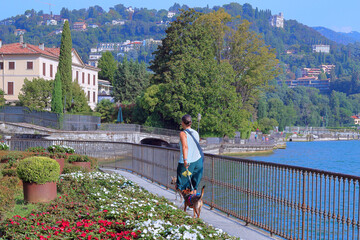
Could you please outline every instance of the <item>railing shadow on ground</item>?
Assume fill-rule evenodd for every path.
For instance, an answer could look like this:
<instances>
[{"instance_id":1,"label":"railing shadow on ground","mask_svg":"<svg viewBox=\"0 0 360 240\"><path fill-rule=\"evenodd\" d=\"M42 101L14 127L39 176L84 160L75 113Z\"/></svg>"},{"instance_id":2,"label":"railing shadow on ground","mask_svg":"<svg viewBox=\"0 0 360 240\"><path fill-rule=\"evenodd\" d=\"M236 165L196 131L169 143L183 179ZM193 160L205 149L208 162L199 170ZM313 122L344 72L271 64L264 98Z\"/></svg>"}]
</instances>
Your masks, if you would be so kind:
<instances>
[{"instance_id":1,"label":"railing shadow on ground","mask_svg":"<svg viewBox=\"0 0 360 240\"><path fill-rule=\"evenodd\" d=\"M360 239L360 177L323 171L314 169L277 164L223 156L205 154L204 169L204 175L200 186L207 185L204 200L211 208L215 208L244 221L245 223L254 225L286 239ZM77 153L99 158L101 167L117 169L125 169L131 171L169 188L174 188L170 184L170 177L176 175L176 169L179 156L179 150L161 147L124 143L88 141L62 141L13 139L8 141L12 150L24 150L29 147L40 146L46 147L55 144L73 147Z\"/></svg>"}]
</instances>

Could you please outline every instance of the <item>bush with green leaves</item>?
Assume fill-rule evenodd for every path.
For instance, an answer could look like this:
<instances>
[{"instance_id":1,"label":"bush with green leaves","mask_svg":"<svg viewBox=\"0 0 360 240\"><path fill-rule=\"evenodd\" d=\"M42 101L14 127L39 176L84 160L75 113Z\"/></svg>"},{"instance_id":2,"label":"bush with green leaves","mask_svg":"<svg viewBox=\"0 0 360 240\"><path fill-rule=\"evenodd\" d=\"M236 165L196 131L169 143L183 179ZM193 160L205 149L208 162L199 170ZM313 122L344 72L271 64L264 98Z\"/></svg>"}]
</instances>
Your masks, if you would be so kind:
<instances>
[{"instance_id":1,"label":"bush with green leaves","mask_svg":"<svg viewBox=\"0 0 360 240\"><path fill-rule=\"evenodd\" d=\"M3 156L2 158L1 156L1 162L6 162L12 166L14 166L18 160L23 159L24 157L24 155L20 152L12 152L8 153L9 154Z\"/></svg>"},{"instance_id":2,"label":"bush with green leaves","mask_svg":"<svg viewBox=\"0 0 360 240\"><path fill-rule=\"evenodd\" d=\"M41 146L36 146L38 147L30 147L25 150L28 152L33 152L37 153L44 152L47 150L45 148Z\"/></svg>"},{"instance_id":3,"label":"bush with green leaves","mask_svg":"<svg viewBox=\"0 0 360 240\"><path fill-rule=\"evenodd\" d=\"M47 149L49 153L67 153L71 154L75 153L75 150L71 147L66 146L62 145L52 145L47 148Z\"/></svg>"},{"instance_id":4,"label":"bush with green leaves","mask_svg":"<svg viewBox=\"0 0 360 240\"><path fill-rule=\"evenodd\" d=\"M11 177L17 177L17 172L15 168L4 168L1 172L4 177L6 176Z\"/></svg>"},{"instance_id":5,"label":"bush with green leaves","mask_svg":"<svg viewBox=\"0 0 360 240\"><path fill-rule=\"evenodd\" d=\"M9 150L9 146L4 142L0 142L0 150Z\"/></svg>"},{"instance_id":6,"label":"bush with green leaves","mask_svg":"<svg viewBox=\"0 0 360 240\"><path fill-rule=\"evenodd\" d=\"M37 157L32 157L26 158L20 161L17 168L17 173L19 178L25 182L35 183L40 184L44 184L48 182L55 182L59 179L60 173L60 166L55 160L45 157L39 157L35 156Z\"/></svg>"},{"instance_id":7,"label":"bush with green leaves","mask_svg":"<svg viewBox=\"0 0 360 240\"><path fill-rule=\"evenodd\" d=\"M55 159L68 159L69 155L68 153L58 152L54 152L56 153L50 153L49 156L50 158Z\"/></svg>"},{"instance_id":8,"label":"bush with green leaves","mask_svg":"<svg viewBox=\"0 0 360 240\"><path fill-rule=\"evenodd\" d=\"M70 155L68 159L69 164L70 163L75 162L90 162L90 158L88 156L84 155Z\"/></svg>"},{"instance_id":9,"label":"bush with green leaves","mask_svg":"<svg viewBox=\"0 0 360 240\"><path fill-rule=\"evenodd\" d=\"M15 203L15 194L19 193L21 190L20 180L16 177L12 177L4 176L4 177L0 178L0 215L5 212L8 211L14 207Z\"/></svg>"},{"instance_id":10,"label":"bush with green leaves","mask_svg":"<svg viewBox=\"0 0 360 240\"><path fill-rule=\"evenodd\" d=\"M67 174L79 172L83 172L84 173L89 172L88 169L81 166L79 166L71 164L66 164L64 167L62 174Z\"/></svg>"}]
</instances>

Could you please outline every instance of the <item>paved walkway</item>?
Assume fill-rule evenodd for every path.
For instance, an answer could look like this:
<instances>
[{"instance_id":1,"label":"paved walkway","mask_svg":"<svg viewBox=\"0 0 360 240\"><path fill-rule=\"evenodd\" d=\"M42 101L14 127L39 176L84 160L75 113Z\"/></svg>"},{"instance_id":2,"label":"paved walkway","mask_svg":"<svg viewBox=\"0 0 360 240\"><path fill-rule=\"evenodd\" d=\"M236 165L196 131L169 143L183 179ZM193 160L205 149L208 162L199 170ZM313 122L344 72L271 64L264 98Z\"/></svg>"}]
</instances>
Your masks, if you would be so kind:
<instances>
[{"instance_id":1,"label":"paved walkway","mask_svg":"<svg viewBox=\"0 0 360 240\"><path fill-rule=\"evenodd\" d=\"M204 205L201 212L201 219L205 222L228 233L229 235L237 237L243 240L260 240L279 239L281 238L270 237L270 234L267 232L252 226L245 226L245 223L231 217L227 217L227 215L220 212L216 210L212 210L206 205ZM170 201L175 203L179 208L182 204L179 195L176 200L174 191L153 183L146 179L139 176L126 171L121 170L117 170L105 168L101 168L100 170L111 173L111 172L115 172L121 174L126 178L134 182L148 191L155 194L159 196L163 196ZM193 215L192 211L188 211L189 215Z\"/></svg>"}]
</instances>

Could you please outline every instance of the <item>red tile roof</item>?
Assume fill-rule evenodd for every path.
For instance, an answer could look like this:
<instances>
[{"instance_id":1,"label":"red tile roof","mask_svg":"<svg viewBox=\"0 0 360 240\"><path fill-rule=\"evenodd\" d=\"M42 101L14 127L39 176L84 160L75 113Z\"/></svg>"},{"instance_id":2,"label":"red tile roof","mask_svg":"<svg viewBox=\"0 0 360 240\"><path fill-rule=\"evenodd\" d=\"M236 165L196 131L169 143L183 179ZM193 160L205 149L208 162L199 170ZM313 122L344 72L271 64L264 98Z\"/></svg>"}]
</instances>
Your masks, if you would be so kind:
<instances>
[{"instance_id":1,"label":"red tile roof","mask_svg":"<svg viewBox=\"0 0 360 240\"><path fill-rule=\"evenodd\" d=\"M350 116L354 119L359 119L359 116L353 115L355 116Z\"/></svg>"},{"instance_id":2,"label":"red tile roof","mask_svg":"<svg viewBox=\"0 0 360 240\"><path fill-rule=\"evenodd\" d=\"M0 54L9 55L7 54L26 55L36 55L40 54L45 55L52 57L59 57L60 49L61 48L44 48L44 50L42 50L37 46L29 44L25 44L25 48L24 45L20 43L11 43L13 44L9 44L3 45L0 49Z\"/></svg>"}]
</instances>

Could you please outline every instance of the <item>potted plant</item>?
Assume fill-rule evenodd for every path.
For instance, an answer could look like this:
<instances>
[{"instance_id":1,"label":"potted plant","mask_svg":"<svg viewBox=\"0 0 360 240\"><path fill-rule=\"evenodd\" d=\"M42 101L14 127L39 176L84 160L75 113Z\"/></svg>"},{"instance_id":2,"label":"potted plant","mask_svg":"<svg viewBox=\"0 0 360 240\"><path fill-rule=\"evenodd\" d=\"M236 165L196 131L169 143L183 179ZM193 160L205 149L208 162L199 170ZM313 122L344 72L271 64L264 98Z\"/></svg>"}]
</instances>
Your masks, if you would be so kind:
<instances>
[{"instance_id":1,"label":"potted plant","mask_svg":"<svg viewBox=\"0 0 360 240\"><path fill-rule=\"evenodd\" d=\"M62 145L52 145L48 147L47 150L50 154L50 157L54 159L59 163L60 167L60 173L62 173L64 168L65 162L65 161L69 155L73 154L76 151L71 147L70 147Z\"/></svg>"},{"instance_id":2,"label":"potted plant","mask_svg":"<svg viewBox=\"0 0 360 240\"><path fill-rule=\"evenodd\" d=\"M84 155L79 155L73 154L75 155L70 155L68 158L68 162L74 165L80 166L90 171L91 171L91 165L90 158L88 156Z\"/></svg>"},{"instance_id":3,"label":"potted plant","mask_svg":"<svg viewBox=\"0 0 360 240\"><path fill-rule=\"evenodd\" d=\"M39 202L48 202L57 198L57 193L56 182L59 178L60 174L60 167L58 163L54 160L47 157L41 157L35 156L33 157L26 158L20 161L17 168L17 172L18 176L23 182L24 200L28 202L38 203Z\"/></svg>"},{"instance_id":4,"label":"potted plant","mask_svg":"<svg viewBox=\"0 0 360 240\"><path fill-rule=\"evenodd\" d=\"M58 162L60 166L60 174L64 173L63 172L64 167L65 165L65 161L68 157L68 154L66 153L58 152L54 152L56 153L51 153L49 154L50 158L51 158Z\"/></svg>"}]
</instances>

